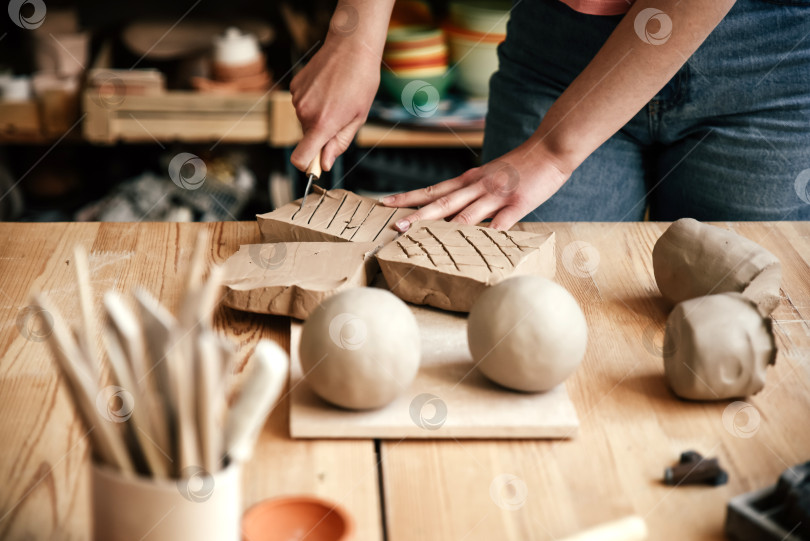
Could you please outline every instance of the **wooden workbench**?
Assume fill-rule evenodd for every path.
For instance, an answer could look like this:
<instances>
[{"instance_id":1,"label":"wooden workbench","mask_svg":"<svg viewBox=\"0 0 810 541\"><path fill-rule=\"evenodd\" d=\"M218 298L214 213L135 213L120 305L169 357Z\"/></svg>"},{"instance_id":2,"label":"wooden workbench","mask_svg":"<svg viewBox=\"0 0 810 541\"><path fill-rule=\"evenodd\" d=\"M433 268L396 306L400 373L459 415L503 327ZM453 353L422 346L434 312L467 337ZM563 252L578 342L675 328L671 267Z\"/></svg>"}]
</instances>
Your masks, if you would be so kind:
<instances>
[{"instance_id":1,"label":"wooden workbench","mask_svg":"<svg viewBox=\"0 0 810 541\"><path fill-rule=\"evenodd\" d=\"M771 249L784 262L783 300L774 315L781 353L763 392L746 400L759 412L760 419L743 438L724 428L723 413L731 401L692 404L675 399L664 383L660 350L666 310L652 278L651 251L665 224L523 224L521 228L558 233L558 282L570 290L583 306L590 330L587 358L567 384L582 424L577 438L569 441L386 441L376 446L374 441L293 441L288 437L286 404L275 410L244 476L245 505L273 495L313 493L342 504L357 521L357 540L382 540L384 526L390 541L421 540L557 539L593 525L631 514L643 516L651 531L650 540L721 539L726 502L732 496L768 485L786 468L810 458L810 229L810 223L743 223L723 224ZM197 229L208 226L212 230L213 260L222 262L242 244L259 239L255 223L211 224L0 224L0 310L3 324L0 343L0 539L84 539L88 537L89 457L87 435L56 373L45 343L26 339L19 329L31 287L49 291L54 301L70 317L78 317L77 296L70 259L75 243L88 248L95 291L112 288L124 291L139 283L169 304L176 300ZM722 488L663 486L662 472L687 448L720 458L731 478ZM262 336L289 345L287 319L244 314L222 309L216 320L240 346L244 358ZM514 475L511 510L499 507L489 494L493 480L503 474ZM593 246L584 250L563 250L575 239Z\"/></svg>"}]
</instances>

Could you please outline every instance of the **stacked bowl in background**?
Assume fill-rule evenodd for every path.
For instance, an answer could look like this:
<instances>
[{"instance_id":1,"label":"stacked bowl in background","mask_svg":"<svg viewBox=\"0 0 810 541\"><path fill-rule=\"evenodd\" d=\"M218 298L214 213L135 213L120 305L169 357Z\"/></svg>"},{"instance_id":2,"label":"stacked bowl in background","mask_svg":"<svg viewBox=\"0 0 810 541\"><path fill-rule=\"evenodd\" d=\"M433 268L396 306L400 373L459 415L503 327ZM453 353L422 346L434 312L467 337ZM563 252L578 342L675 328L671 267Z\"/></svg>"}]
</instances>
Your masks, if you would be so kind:
<instances>
[{"instance_id":1,"label":"stacked bowl in background","mask_svg":"<svg viewBox=\"0 0 810 541\"><path fill-rule=\"evenodd\" d=\"M383 56L384 66L394 73L402 77L432 77L444 74L448 67L448 51L442 29L417 26L413 26L392 28L388 32L386 44Z\"/></svg>"},{"instance_id":2,"label":"stacked bowl in background","mask_svg":"<svg viewBox=\"0 0 810 541\"><path fill-rule=\"evenodd\" d=\"M489 93L489 78L498 69L497 47L505 38L506 30L511 4L510 0L467 0L452 2L449 7L450 21L445 28L449 43L450 61L455 64L456 80L459 89L469 95L477 97L486 97Z\"/></svg>"},{"instance_id":3,"label":"stacked bowl in background","mask_svg":"<svg viewBox=\"0 0 810 541\"><path fill-rule=\"evenodd\" d=\"M383 67L381 75L381 81L384 88L395 100L399 99L405 86L412 81L421 80L435 87L440 96L444 96L451 81L451 77L446 77L448 69L448 50L443 30L432 26L402 26L389 28L383 58Z\"/></svg>"}]
</instances>

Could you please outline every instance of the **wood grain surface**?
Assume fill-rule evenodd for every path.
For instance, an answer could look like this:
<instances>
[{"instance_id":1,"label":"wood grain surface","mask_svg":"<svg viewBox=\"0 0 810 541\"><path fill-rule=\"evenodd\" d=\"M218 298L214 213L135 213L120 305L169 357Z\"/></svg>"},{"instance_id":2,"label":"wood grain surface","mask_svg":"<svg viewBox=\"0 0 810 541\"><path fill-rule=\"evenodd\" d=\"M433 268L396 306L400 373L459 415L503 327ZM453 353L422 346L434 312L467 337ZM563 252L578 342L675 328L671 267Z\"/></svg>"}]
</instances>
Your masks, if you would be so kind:
<instances>
[{"instance_id":1,"label":"wood grain surface","mask_svg":"<svg viewBox=\"0 0 810 541\"><path fill-rule=\"evenodd\" d=\"M762 393L744 400L753 407L728 411L724 427L724 413L733 401L694 403L679 400L666 388L661 353L663 329L668 311L655 286L651 258L652 246L668 224L582 224L520 224L521 229L557 232L558 261L557 282L568 288L582 305L589 325L589 344L585 360L567 384L581 422L578 438L568 441L483 442L464 440L453 442L383 442L382 465L386 519L390 541L423 540L558 539L603 522L638 513L648 524L651 540L695 540L724 539L725 505L732 496L772 484L784 469L810 459L810 433L807 429L810 395L810 223L721 224L760 243L775 253L784 264L783 299L774 315L781 353ZM662 484L663 472L688 448L718 459L731 478L723 487L685 486L675 488Z\"/></svg>"},{"instance_id":2,"label":"wood grain surface","mask_svg":"<svg viewBox=\"0 0 810 541\"><path fill-rule=\"evenodd\" d=\"M723 422L730 401L694 404L676 399L665 386L661 358L662 331L667 312L652 278L651 249L666 224L522 224L521 229L557 232L558 260L557 281L569 289L583 306L590 328L590 344L584 363L567 384L581 423L578 438L567 442L462 440L382 442L379 469L373 441L294 441L289 438L286 401L272 414L244 476L245 505L279 494L315 493L343 505L357 521L357 540L381 539L383 522L378 471L382 472L386 531L388 540L556 539L600 523L635 513L645 518L653 539L721 539L726 501L734 495L771 484L784 469L810 458L810 433L806 430L810 397L810 223L721 223L771 249L784 264L783 299L774 316L781 351L763 392L746 400L753 408ZM217 224L0 224L0 442L0 480L0 539L87 539L89 535L88 438L26 307L31 287L47 291L69 319L79 321L80 312L71 259L74 244L82 244L88 251L95 294L110 288L125 292L138 283L166 303L175 302L184 284L184 271L199 227L211 229L214 261L223 261L241 245L259 239L255 223ZM728 484L719 488L663 486L663 471L687 448L718 457L731 476ZM240 344L241 359L247 358L260 337L270 337L289 347L288 319L219 310L216 323Z\"/></svg>"},{"instance_id":3,"label":"wood grain surface","mask_svg":"<svg viewBox=\"0 0 810 541\"><path fill-rule=\"evenodd\" d=\"M212 240L211 260L222 262L243 244L259 241L256 223L230 223L221 224L0 224L0 309L3 326L0 336L0 479L4 479L0 497L0 539L90 539L88 435L59 377L44 341L38 341L36 318L27 317L28 293L33 288L47 292L68 321L77 324L81 317L72 261L73 246L80 243L88 250L97 314L100 319L101 292L111 288L128 294L131 287L140 285L169 306L177 302L185 284L185 273L199 228L209 228ZM357 539L382 539L377 460L373 441L295 441L289 437L286 400L272 414L261 435L253 459L246 464L243 479L244 504L248 506L270 496L312 493L341 505L355 518ZM240 360L234 371L240 372L260 338L271 338L289 348L289 319L243 313L223 308L216 313L216 324L239 346Z\"/></svg>"}]
</instances>

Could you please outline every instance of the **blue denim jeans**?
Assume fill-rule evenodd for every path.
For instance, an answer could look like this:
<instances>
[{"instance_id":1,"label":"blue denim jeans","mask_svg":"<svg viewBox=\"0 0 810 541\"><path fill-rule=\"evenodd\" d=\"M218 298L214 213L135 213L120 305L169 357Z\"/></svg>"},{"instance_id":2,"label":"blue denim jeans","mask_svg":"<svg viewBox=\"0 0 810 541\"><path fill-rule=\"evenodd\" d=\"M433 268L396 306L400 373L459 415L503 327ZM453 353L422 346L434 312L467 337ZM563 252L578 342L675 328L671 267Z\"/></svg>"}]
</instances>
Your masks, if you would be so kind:
<instances>
[{"instance_id":1,"label":"blue denim jeans","mask_svg":"<svg viewBox=\"0 0 810 541\"><path fill-rule=\"evenodd\" d=\"M673 220L687 216L702 220L810 220L810 69L810 0L740 0L672 80L627 124L583 162L560 191L524 219L530 221L634 221L642 219L648 206L652 220ZM622 16L589 16L572 10L558 0L520 0L515 3L504 42L498 48L500 67L491 79L483 158L488 162L517 147L532 134L553 102L588 64L617 25Z\"/></svg>"}]
</instances>

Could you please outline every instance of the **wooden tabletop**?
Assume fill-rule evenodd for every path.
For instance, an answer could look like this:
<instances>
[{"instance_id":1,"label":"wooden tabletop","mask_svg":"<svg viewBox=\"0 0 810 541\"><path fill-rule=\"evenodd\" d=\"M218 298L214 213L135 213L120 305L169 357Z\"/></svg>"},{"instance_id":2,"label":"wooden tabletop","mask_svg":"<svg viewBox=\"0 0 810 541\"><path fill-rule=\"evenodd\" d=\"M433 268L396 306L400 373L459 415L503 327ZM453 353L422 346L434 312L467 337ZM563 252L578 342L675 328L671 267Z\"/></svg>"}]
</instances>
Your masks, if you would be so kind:
<instances>
[{"instance_id":1,"label":"wooden tabletop","mask_svg":"<svg viewBox=\"0 0 810 541\"><path fill-rule=\"evenodd\" d=\"M737 431L727 409L732 401L694 403L677 400L665 386L661 356L662 332L667 312L654 283L650 251L667 224L576 224L521 224L522 229L557 232L558 260L557 281L570 290L582 305L589 325L589 345L584 362L567 384L581 422L578 437L565 441L294 441L289 438L286 403L275 410L244 473L245 505L276 495L316 494L341 504L356 520L356 540L382 540L384 527L389 541L424 540L558 539L597 524L635 513L646 519L653 540L722 539L726 502L733 496L771 484L783 470L810 458L810 321L810 223L721 223L773 251L784 263L783 300L774 314L780 352L763 391L745 400L751 407L737 414ZM259 240L255 222L207 224L0 224L0 309L3 326L0 335L0 459L0 539L83 539L89 536L89 452L87 434L55 370L45 343L38 341L25 312L31 288L47 291L69 319L79 317L77 293L70 261L74 244L83 244L88 251L95 292L143 286L169 305L177 301L197 230L208 227L212 234L212 260L222 262L242 244ZM260 338L272 338L288 348L288 319L220 310L215 321L240 347L241 365ZM719 459L731 479L722 487L668 487L661 482L663 472L688 448Z\"/></svg>"}]
</instances>

